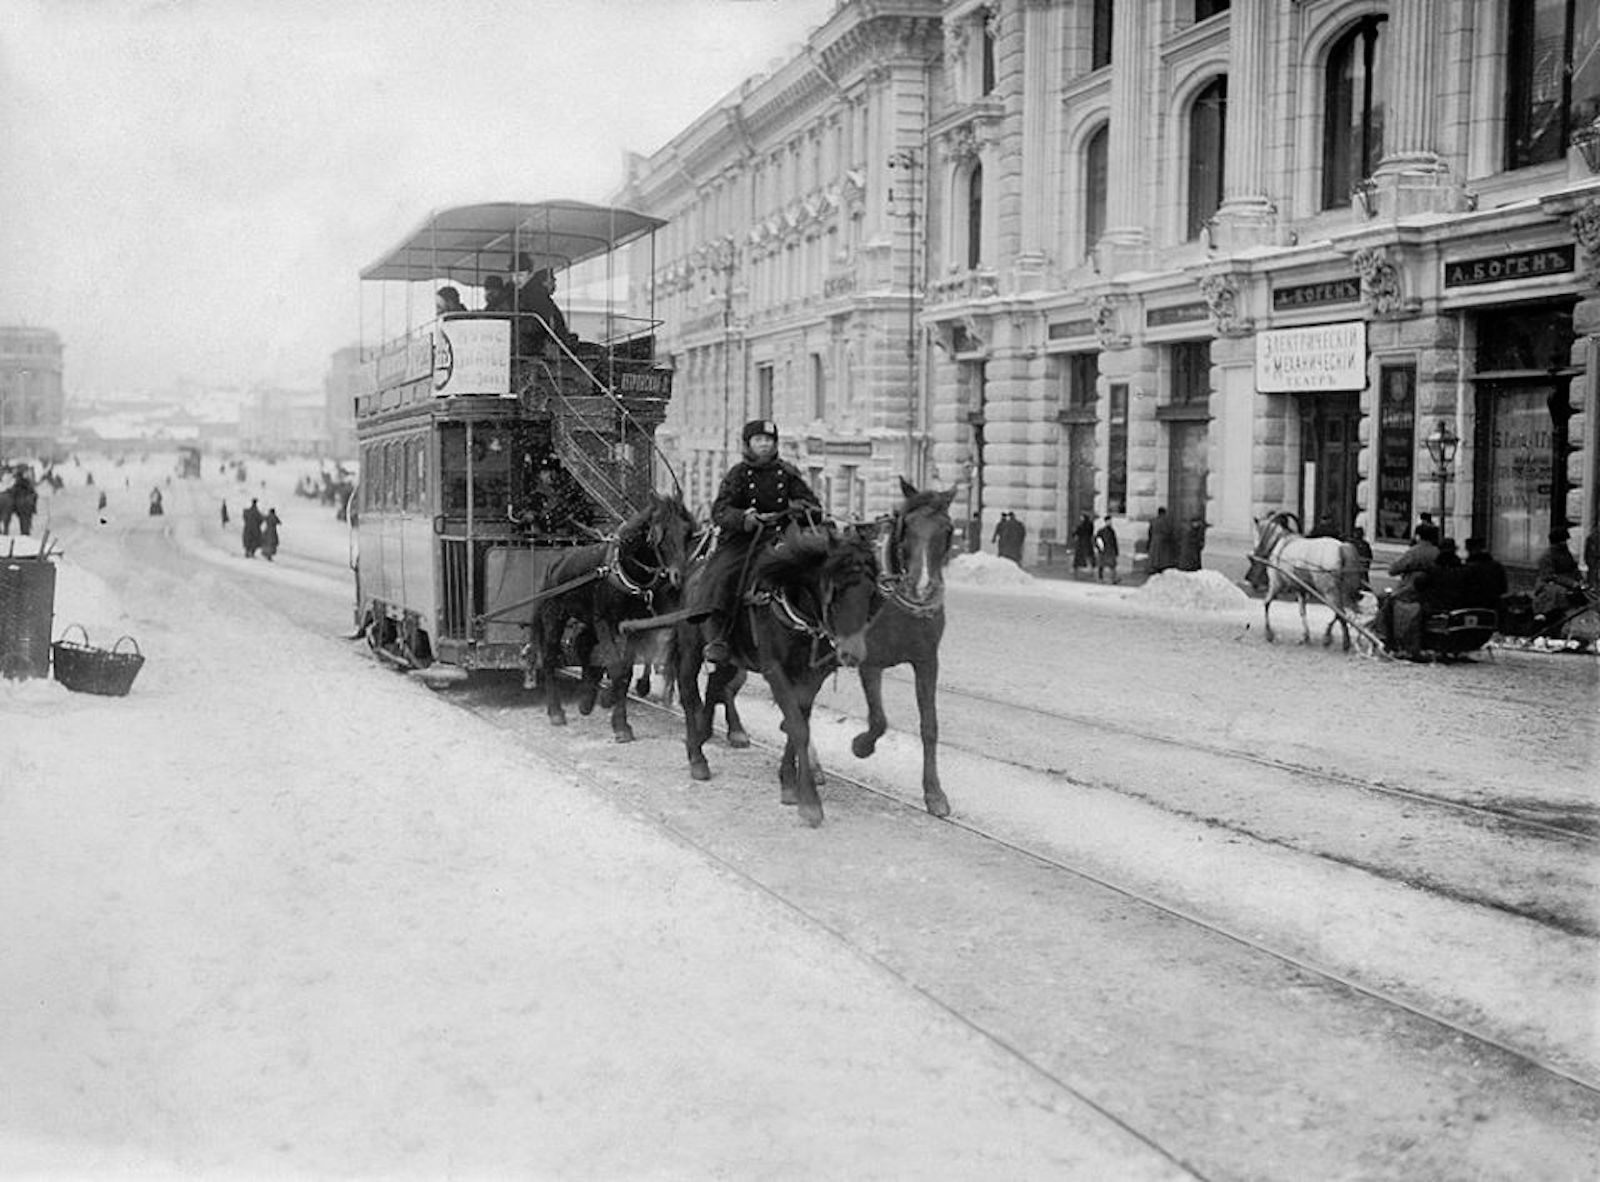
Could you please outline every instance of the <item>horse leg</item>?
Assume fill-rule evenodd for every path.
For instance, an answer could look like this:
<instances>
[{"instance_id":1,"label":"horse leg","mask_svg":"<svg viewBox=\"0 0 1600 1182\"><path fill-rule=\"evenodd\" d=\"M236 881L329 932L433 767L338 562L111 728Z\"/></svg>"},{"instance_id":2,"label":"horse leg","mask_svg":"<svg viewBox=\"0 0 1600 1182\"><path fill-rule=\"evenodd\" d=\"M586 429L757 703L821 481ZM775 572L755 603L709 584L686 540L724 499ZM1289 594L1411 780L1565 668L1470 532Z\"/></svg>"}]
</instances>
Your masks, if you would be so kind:
<instances>
[{"instance_id":1,"label":"horse leg","mask_svg":"<svg viewBox=\"0 0 1600 1182\"><path fill-rule=\"evenodd\" d=\"M950 810L949 803L941 787L937 766L938 724L936 699L938 670L938 662L936 653L931 659L913 663L913 668L923 753L923 774L922 783L926 810L935 817L948 817Z\"/></svg>"},{"instance_id":2,"label":"horse leg","mask_svg":"<svg viewBox=\"0 0 1600 1182\"><path fill-rule=\"evenodd\" d=\"M628 720L628 683L633 671L631 656L625 650L609 667L611 704L611 724L614 742L625 743L634 741L635 735Z\"/></svg>"},{"instance_id":3,"label":"horse leg","mask_svg":"<svg viewBox=\"0 0 1600 1182\"><path fill-rule=\"evenodd\" d=\"M781 668L774 665L762 670L782 713L786 744L784 758L780 766L780 789L783 803L797 803L802 820L812 828L822 824L823 814L810 756L809 718L811 703L818 687L794 683Z\"/></svg>"},{"instance_id":4,"label":"horse leg","mask_svg":"<svg viewBox=\"0 0 1600 1182\"><path fill-rule=\"evenodd\" d=\"M581 716L587 716L594 711L599 691L599 684L604 671L603 667L584 664L580 669L580 683L577 699L577 707Z\"/></svg>"},{"instance_id":5,"label":"horse leg","mask_svg":"<svg viewBox=\"0 0 1600 1182\"><path fill-rule=\"evenodd\" d=\"M1299 611L1303 632L1302 645L1310 645L1310 635L1307 608L1308 597L1302 593L1299 597Z\"/></svg>"},{"instance_id":6,"label":"horse leg","mask_svg":"<svg viewBox=\"0 0 1600 1182\"><path fill-rule=\"evenodd\" d=\"M1275 641L1275 635L1272 628L1270 616L1273 599L1273 590L1269 584L1267 595L1264 605L1264 632L1266 641L1270 643Z\"/></svg>"},{"instance_id":7,"label":"horse leg","mask_svg":"<svg viewBox=\"0 0 1600 1182\"><path fill-rule=\"evenodd\" d=\"M739 669L729 681L720 698L724 713L728 744L731 748L744 749L752 744L736 706L736 698L747 677L746 671Z\"/></svg>"},{"instance_id":8,"label":"horse leg","mask_svg":"<svg viewBox=\"0 0 1600 1182\"><path fill-rule=\"evenodd\" d=\"M887 722L882 703L882 688L883 667L863 665L857 669L867 708L867 729L853 737L851 744L852 754L858 758L868 758L874 753L877 741L886 732Z\"/></svg>"},{"instance_id":9,"label":"horse leg","mask_svg":"<svg viewBox=\"0 0 1600 1182\"><path fill-rule=\"evenodd\" d=\"M563 726L567 724L567 719L562 703L562 688L556 674L559 662L559 637L550 635L551 630L546 617L541 613L534 630L538 651L539 682L542 686L546 701L547 716L551 726Z\"/></svg>"},{"instance_id":10,"label":"horse leg","mask_svg":"<svg viewBox=\"0 0 1600 1182\"><path fill-rule=\"evenodd\" d=\"M686 753L692 779L702 781L711 779L709 765L703 751L703 745L706 737L702 723L704 712L699 686L699 672L701 664L698 628L693 628L688 636L681 636L676 648L676 676L679 700L684 714Z\"/></svg>"}]
</instances>

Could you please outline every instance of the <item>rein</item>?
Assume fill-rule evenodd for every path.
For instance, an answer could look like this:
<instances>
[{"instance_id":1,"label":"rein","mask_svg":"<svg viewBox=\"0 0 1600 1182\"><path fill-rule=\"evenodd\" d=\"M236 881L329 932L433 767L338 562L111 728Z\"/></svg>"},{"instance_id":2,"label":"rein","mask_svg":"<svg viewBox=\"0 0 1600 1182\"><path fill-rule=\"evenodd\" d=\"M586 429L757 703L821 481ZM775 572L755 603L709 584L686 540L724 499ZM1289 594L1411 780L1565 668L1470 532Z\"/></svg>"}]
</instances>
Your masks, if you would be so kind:
<instances>
[{"instance_id":1,"label":"rein","mask_svg":"<svg viewBox=\"0 0 1600 1182\"><path fill-rule=\"evenodd\" d=\"M903 612L917 618L926 619L936 615L943 607L944 587L941 579L932 594L925 600L906 592L908 581L900 553L905 531L904 513L898 512L892 515L879 518L876 523L880 527L874 546L880 572L877 581L878 588L888 602ZM868 627L877 621L880 613L874 613Z\"/></svg>"}]
</instances>

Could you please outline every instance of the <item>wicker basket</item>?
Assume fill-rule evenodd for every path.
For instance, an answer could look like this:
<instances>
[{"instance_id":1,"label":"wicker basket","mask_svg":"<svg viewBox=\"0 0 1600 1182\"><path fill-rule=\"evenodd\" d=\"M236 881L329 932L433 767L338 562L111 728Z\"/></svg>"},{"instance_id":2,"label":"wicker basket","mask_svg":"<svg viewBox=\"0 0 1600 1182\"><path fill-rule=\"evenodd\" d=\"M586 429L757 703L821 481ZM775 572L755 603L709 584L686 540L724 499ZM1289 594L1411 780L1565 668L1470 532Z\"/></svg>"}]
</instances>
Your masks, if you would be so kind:
<instances>
[{"instance_id":1,"label":"wicker basket","mask_svg":"<svg viewBox=\"0 0 1600 1182\"><path fill-rule=\"evenodd\" d=\"M90 646L86 630L81 625L71 624L63 631L62 638L52 644L53 668L55 679L72 691L109 696L126 696L144 661L136 641L130 636L120 637L109 651ZM74 628L83 635L82 644L69 640L67 636ZM133 647L131 652L120 651L125 642Z\"/></svg>"}]
</instances>

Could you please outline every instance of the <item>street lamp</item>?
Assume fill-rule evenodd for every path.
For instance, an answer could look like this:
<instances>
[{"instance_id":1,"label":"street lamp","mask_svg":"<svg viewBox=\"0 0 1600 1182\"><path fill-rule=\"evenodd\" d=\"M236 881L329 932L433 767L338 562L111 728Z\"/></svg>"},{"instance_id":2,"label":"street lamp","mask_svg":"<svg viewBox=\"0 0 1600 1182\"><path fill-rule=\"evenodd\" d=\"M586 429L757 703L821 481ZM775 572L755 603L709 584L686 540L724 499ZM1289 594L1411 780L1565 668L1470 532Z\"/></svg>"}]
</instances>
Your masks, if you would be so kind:
<instances>
[{"instance_id":1,"label":"street lamp","mask_svg":"<svg viewBox=\"0 0 1600 1182\"><path fill-rule=\"evenodd\" d=\"M1439 512L1438 517L1440 529L1444 529L1446 502L1446 486L1451 477L1449 469L1455 458L1460 440L1447 421L1441 419L1432 433L1423 439L1424 444L1435 466L1435 477L1439 486Z\"/></svg>"}]
</instances>

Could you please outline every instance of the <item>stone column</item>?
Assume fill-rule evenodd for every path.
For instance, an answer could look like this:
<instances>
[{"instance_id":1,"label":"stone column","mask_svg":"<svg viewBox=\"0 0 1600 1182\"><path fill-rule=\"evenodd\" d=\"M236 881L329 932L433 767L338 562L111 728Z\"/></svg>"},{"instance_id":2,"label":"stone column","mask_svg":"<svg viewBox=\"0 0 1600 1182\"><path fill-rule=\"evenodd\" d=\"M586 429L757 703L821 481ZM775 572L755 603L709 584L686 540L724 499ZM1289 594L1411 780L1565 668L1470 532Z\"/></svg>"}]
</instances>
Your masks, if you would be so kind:
<instances>
[{"instance_id":1,"label":"stone column","mask_svg":"<svg viewBox=\"0 0 1600 1182\"><path fill-rule=\"evenodd\" d=\"M1049 146L1053 90L1057 81L1052 70L1060 13L1051 0L1026 0L1022 13L1023 58L1022 145L1022 192L1018 251L1014 264L1014 290L1033 291L1042 285L1052 229L1048 221L1050 182L1054 157Z\"/></svg>"},{"instance_id":2,"label":"stone column","mask_svg":"<svg viewBox=\"0 0 1600 1182\"><path fill-rule=\"evenodd\" d=\"M1461 199L1460 185L1452 181L1433 141L1438 89L1442 81L1438 46L1443 36L1441 6L1436 0L1411 0L1391 6L1387 29L1383 32L1384 152L1373 177L1378 215L1400 218L1421 212L1453 212Z\"/></svg>"},{"instance_id":3,"label":"stone column","mask_svg":"<svg viewBox=\"0 0 1600 1182\"><path fill-rule=\"evenodd\" d=\"M1246 3L1229 9L1230 40L1224 172L1224 201L1215 218L1214 245L1223 250L1240 249L1271 242L1275 233L1276 209L1270 201L1264 163L1272 97L1270 87L1272 15L1268 4Z\"/></svg>"},{"instance_id":4,"label":"stone column","mask_svg":"<svg viewBox=\"0 0 1600 1182\"><path fill-rule=\"evenodd\" d=\"M1111 274L1144 266L1149 238L1148 226L1142 221L1149 204L1150 155L1147 83L1154 76L1147 49L1154 5L1136 3L1118 5L1113 28L1108 197L1108 225L1099 248L1101 274Z\"/></svg>"}]
</instances>

